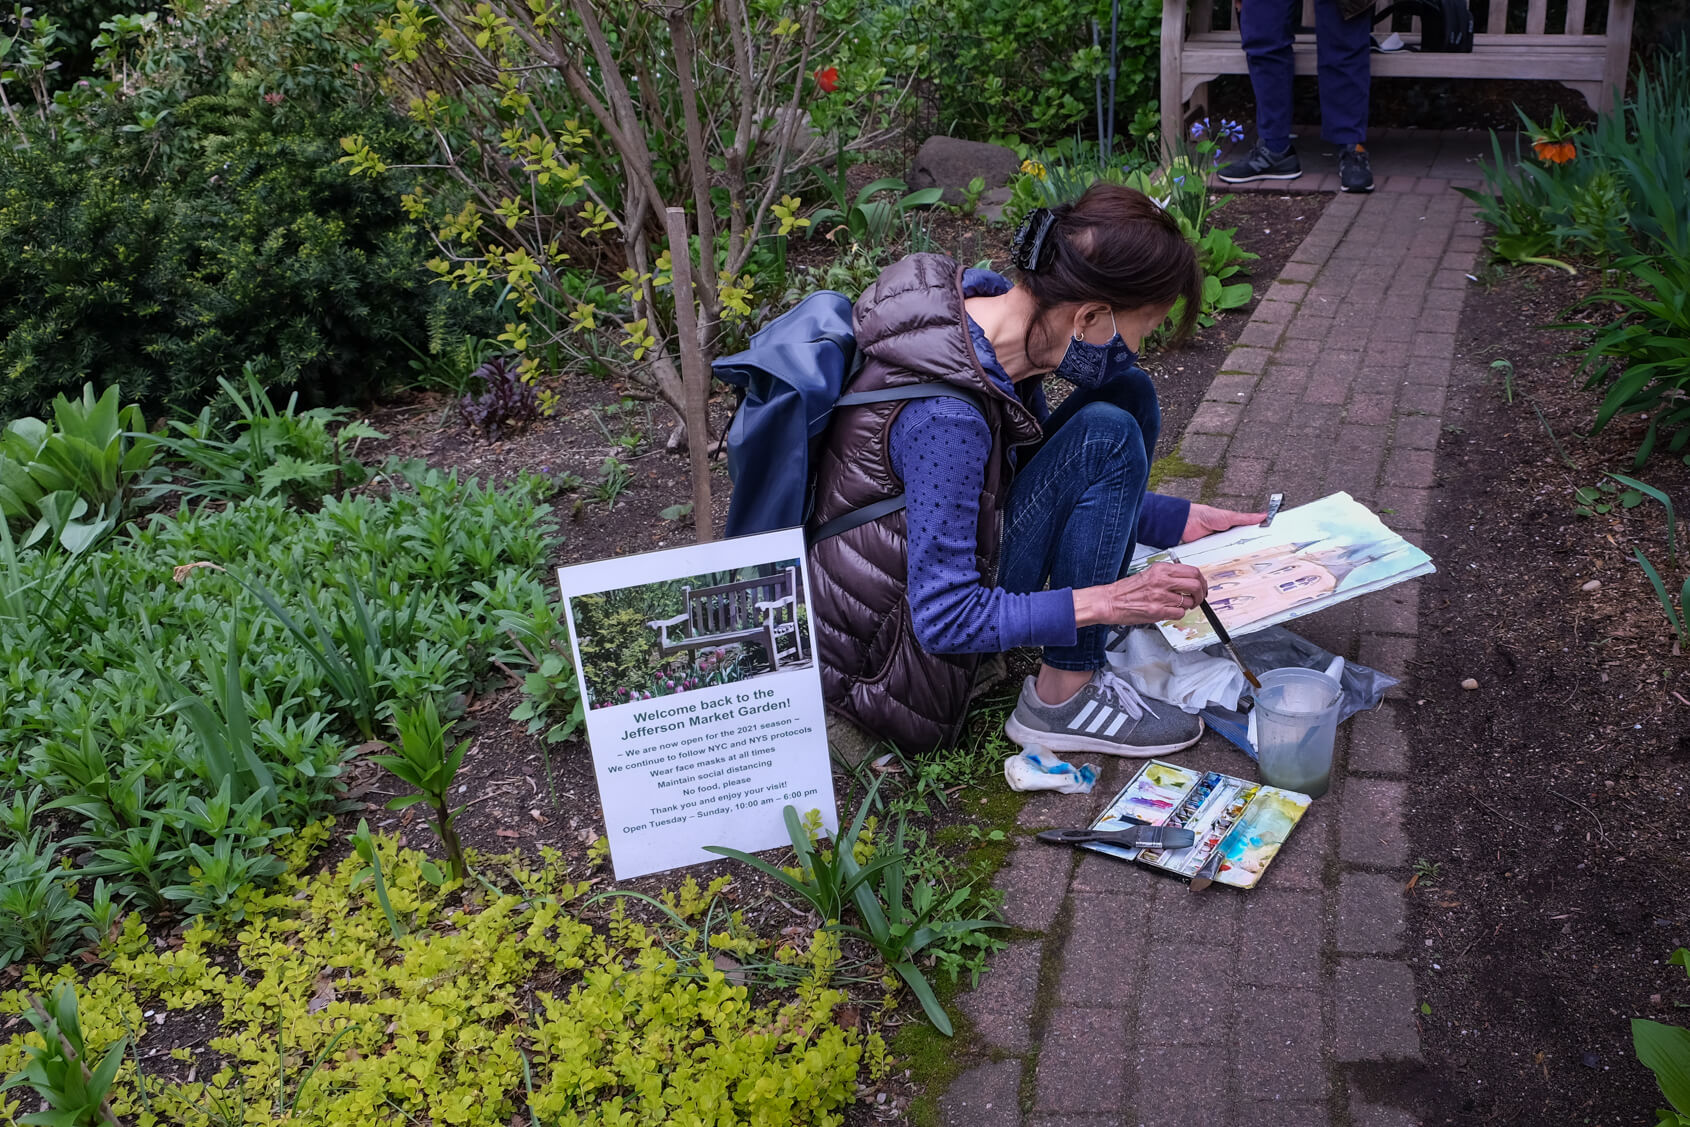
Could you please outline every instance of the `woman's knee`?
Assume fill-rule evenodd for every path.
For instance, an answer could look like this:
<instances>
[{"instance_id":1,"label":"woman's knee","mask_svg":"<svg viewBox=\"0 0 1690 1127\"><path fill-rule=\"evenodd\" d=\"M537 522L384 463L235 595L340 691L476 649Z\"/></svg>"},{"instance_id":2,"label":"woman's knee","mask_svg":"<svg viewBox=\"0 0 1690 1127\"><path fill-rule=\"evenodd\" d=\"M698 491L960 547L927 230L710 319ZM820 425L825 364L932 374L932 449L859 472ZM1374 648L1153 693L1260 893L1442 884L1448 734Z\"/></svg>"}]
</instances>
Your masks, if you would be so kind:
<instances>
[{"instance_id":1,"label":"woman's knee","mask_svg":"<svg viewBox=\"0 0 1690 1127\"><path fill-rule=\"evenodd\" d=\"M1063 429L1075 428L1074 437L1079 440L1088 460L1095 462L1090 468L1094 477L1101 476L1109 470L1143 473L1147 470L1149 451L1141 421L1130 411L1114 403L1093 402L1082 407Z\"/></svg>"}]
</instances>

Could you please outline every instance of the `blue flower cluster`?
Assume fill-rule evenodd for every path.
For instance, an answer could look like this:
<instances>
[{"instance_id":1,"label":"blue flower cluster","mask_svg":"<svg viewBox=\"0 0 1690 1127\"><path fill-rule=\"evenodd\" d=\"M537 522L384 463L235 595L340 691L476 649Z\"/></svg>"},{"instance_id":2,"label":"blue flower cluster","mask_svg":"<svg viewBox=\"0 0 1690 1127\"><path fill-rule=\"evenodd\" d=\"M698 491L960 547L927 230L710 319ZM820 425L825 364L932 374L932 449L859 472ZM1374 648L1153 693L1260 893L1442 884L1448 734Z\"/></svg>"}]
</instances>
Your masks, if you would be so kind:
<instances>
[{"instance_id":1,"label":"blue flower cluster","mask_svg":"<svg viewBox=\"0 0 1690 1127\"><path fill-rule=\"evenodd\" d=\"M1224 141L1234 143L1242 142L1245 136L1245 131L1242 125L1229 119L1222 119L1213 130L1213 137L1216 142ZM1210 119L1204 118L1193 123L1191 127L1191 137L1193 141L1200 140L1211 133Z\"/></svg>"}]
</instances>

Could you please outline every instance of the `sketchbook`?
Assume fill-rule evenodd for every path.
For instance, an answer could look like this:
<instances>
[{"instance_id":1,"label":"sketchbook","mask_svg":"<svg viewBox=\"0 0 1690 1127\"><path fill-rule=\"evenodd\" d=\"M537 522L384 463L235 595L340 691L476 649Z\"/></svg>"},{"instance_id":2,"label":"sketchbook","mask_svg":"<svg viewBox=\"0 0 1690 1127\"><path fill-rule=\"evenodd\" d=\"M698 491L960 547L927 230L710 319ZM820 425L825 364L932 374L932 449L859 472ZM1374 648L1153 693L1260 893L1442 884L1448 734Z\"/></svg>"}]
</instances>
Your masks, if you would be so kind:
<instances>
[{"instance_id":1,"label":"sketchbook","mask_svg":"<svg viewBox=\"0 0 1690 1127\"><path fill-rule=\"evenodd\" d=\"M1268 528L1253 525L1216 533L1170 551L1147 551L1134 561L1146 565L1162 560L1174 560L1200 568L1208 582L1210 606L1231 635L1237 637L1290 620L1436 570L1428 555L1385 526L1378 516L1343 491L1281 513ZM1198 607L1181 618L1157 623L1160 631L1176 651L1200 650L1218 640Z\"/></svg>"},{"instance_id":2,"label":"sketchbook","mask_svg":"<svg viewBox=\"0 0 1690 1127\"><path fill-rule=\"evenodd\" d=\"M1246 889L1256 884L1312 801L1307 795L1219 773L1200 771L1153 759L1145 764L1108 806L1091 828L1101 830L1127 829L1139 822L1188 828L1197 835L1193 846L1177 850L1127 848L1105 843L1090 843L1080 846L1125 860L1136 861L1189 879L1215 859L1215 867L1204 873L1218 883Z\"/></svg>"}]
</instances>

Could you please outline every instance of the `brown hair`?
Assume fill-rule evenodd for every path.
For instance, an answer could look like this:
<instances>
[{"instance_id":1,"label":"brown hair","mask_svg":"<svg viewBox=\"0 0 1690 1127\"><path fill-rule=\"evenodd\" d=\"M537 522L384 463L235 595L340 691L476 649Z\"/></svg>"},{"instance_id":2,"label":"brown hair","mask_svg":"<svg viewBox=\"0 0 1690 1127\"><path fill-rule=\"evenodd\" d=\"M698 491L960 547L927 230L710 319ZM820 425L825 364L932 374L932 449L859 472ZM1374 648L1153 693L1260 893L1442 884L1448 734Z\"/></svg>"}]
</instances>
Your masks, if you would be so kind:
<instances>
[{"instance_id":1,"label":"brown hair","mask_svg":"<svg viewBox=\"0 0 1690 1127\"><path fill-rule=\"evenodd\" d=\"M1200 311L1203 280L1194 248L1172 216L1141 192L1118 184L1098 183L1087 189L1077 201L1053 208L1054 222L1047 237L1052 249L1041 255L1036 269L1019 269L1019 281L1033 297L1039 310L1028 330L1027 349L1033 354L1036 333L1039 353L1049 345L1046 317L1051 307L1074 302L1101 302L1116 310L1161 305L1185 298L1172 339L1175 343L1187 336Z\"/></svg>"}]
</instances>

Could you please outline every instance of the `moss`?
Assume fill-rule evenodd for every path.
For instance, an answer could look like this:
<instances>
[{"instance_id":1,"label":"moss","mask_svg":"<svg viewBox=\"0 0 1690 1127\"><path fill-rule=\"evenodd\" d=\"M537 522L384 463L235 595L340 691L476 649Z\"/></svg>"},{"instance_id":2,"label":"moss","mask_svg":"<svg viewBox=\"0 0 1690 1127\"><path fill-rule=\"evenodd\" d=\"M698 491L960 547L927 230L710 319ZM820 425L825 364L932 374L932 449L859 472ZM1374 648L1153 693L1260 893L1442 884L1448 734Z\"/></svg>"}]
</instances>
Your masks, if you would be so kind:
<instances>
[{"instance_id":1,"label":"moss","mask_svg":"<svg viewBox=\"0 0 1690 1127\"><path fill-rule=\"evenodd\" d=\"M940 1120L938 1101L964 1069L978 1058L983 1048L971 1023L957 1011L956 999L973 984L964 979L954 981L941 974L932 977L933 988L953 1020L954 1036L947 1038L925 1022L907 1024L894 1038L890 1047L917 1093L906 1114L913 1127L938 1127ZM976 798L970 789L969 824L948 826L937 835L942 844L967 847L972 878L981 883L992 882L1021 835L1016 818L1031 795L992 785ZM1000 940L1026 938L1025 934L1014 929L995 933ZM998 840L990 840L994 830L1002 833ZM1001 714L993 721L1001 729Z\"/></svg>"},{"instance_id":2,"label":"moss","mask_svg":"<svg viewBox=\"0 0 1690 1127\"><path fill-rule=\"evenodd\" d=\"M906 1112L907 1121L914 1127L940 1127L939 1099L972 1061L969 1053L959 1050L958 1042L971 1045L977 1037L971 1023L953 1014L955 1037L949 1039L925 1022L905 1025L891 1041L891 1050L900 1064L910 1072L910 1083L914 1085L916 1094ZM949 1011L958 988L951 986L938 990Z\"/></svg>"},{"instance_id":3,"label":"moss","mask_svg":"<svg viewBox=\"0 0 1690 1127\"><path fill-rule=\"evenodd\" d=\"M1165 482L1173 480L1195 478L1204 479L1206 484L1211 475L1216 474L1216 470L1186 461L1177 450L1172 453L1155 460L1150 467L1148 485L1151 490L1158 489Z\"/></svg>"}]
</instances>

